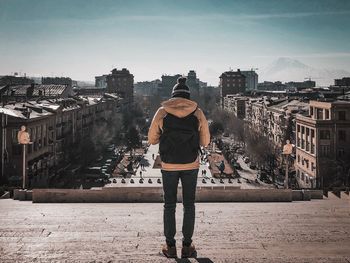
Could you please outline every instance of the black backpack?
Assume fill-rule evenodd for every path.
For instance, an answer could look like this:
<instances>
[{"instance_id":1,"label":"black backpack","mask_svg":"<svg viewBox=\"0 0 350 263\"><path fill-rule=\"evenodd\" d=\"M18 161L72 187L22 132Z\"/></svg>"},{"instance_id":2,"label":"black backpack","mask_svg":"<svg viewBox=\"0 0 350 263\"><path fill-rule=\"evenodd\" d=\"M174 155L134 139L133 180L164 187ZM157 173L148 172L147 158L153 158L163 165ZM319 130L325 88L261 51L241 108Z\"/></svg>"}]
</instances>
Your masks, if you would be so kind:
<instances>
[{"instance_id":1,"label":"black backpack","mask_svg":"<svg viewBox=\"0 0 350 263\"><path fill-rule=\"evenodd\" d=\"M199 143L199 133L198 129L199 123L198 118L194 114L195 111L185 117L181 118L175 116L169 113L164 117L163 122L163 131L160 137L160 141L159 148L161 160L166 163L181 164L192 163L197 159L200 148Z\"/></svg>"}]
</instances>

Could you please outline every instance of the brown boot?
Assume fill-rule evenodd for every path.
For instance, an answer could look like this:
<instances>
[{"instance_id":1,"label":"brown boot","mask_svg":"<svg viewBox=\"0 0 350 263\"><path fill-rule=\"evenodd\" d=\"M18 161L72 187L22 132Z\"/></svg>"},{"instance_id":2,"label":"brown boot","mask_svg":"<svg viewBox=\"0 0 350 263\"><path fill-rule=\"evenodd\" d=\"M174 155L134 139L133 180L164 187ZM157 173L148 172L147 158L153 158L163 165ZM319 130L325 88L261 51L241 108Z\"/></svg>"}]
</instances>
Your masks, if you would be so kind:
<instances>
[{"instance_id":1,"label":"brown boot","mask_svg":"<svg viewBox=\"0 0 350 263\"><path fill-rule=\"evenodd\" d=\"M168 258L177 258L177 255L176 246L173 246L171 247L166 244L165 243L162 247L162 253Z\"/></svg>"},{"instance_id":2,"label":"brown boot","mask_svg":"<svg viewBox=\"0 0 350 263\"><path fill-rule=\"evenodd\" d=\"M183 246L182 249L181 254L181 258L196 258L197 256L197 252L193 243L189 246Z\"/></svg>"}]
</instances>

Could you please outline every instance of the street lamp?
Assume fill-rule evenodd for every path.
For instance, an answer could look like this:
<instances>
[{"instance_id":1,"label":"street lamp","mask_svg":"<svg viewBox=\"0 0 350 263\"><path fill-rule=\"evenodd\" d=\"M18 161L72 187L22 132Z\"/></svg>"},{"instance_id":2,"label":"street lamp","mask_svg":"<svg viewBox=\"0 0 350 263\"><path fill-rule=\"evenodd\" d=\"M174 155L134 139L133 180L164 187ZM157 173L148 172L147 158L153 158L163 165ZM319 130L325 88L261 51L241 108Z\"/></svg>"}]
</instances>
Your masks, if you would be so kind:
<instances>
[{"instance_id":1,"label":"street lamp","mask_svg":"<svg viewBox=\"0 0 350 263\"><path fill-rule=\"evenodd\" d=\"M289 170L288 172L289 166L289 158L292 153L293 149L293 145L292 143L291 145L289 140L286 140L286 144L283 146L283 150L282 154L285 155L286 164L286 168L284 184L285 189L288 189L288 182Z\"/></svg>"},{"instance_id":2,"label":"street lamp","mask_svg":"<svg viewBox=\"0 0 350 263\"><path fill-rule=\"evenodd\" d=\"M32 144L32 142L30 142L30 136L28 132L26 130L26 126L22 125L17 135L18 141L18 143L23 145L23 183L22 188L25 189L26 183L26 145L28 144Z\"/></svg>"}]
</instances>

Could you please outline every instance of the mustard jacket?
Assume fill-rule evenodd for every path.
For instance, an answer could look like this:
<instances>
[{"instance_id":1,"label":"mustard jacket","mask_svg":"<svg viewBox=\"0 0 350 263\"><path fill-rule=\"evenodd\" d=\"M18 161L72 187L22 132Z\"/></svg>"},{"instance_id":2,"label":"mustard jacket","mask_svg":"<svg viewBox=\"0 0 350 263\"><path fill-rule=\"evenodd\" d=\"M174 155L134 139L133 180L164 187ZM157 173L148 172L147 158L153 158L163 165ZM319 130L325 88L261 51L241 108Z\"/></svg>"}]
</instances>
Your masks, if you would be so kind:
<instances>
[{"instance_id":1,"label":"mustard jacket","mask_svg":"<svg viewBox=\"0 0 350 263\"><path fill-rule=\"evenodd\" d=\"M169 113L176 116L180 118L184 117L195 111L194 115L198 118L199 122L199 127L200 145L205 147L209 144L210 140L210 135L208 125L206 118L201 109L197 108L197 103L193 101L183 98L172 98L162 103L162 107L158 109L152 121L148 134L148 142L151 144L158 144L162 132L163 122L163 118ZM168 171L190 170L199 168L199 157L197 160L191 163L185 164L171 164L162 162L162 169Z\"/></svg>"}]
</instances>

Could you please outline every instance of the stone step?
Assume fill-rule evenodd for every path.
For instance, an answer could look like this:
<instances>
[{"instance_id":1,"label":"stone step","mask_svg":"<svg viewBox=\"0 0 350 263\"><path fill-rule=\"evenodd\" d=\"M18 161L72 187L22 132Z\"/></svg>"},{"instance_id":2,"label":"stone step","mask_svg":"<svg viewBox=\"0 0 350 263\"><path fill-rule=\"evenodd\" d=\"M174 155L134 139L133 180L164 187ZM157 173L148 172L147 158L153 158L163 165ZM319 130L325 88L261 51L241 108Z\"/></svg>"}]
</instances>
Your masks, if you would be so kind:
<instances>
[{"instance_id":1,"label":"stone step","mask_svg":"<svg viewBox=\"0 0 350 263\"><path fill-rule=\"evenodd\" d=\"M8 191L4 193L0 198L1 199L9 199L10 197L10 191L9 193Z\"/></svg>"},{"instance_id":2,"label":"stone step","mask_svg":"<svg viewBox=\"0 0 350 263\"><path fill-rule=\"evenodd\" d=\"M348 200L350 200L350 196L349 193L345 192L346 191L341 191L340 195L341 197L341 199Z\"/></svg>"}]
</instances>

